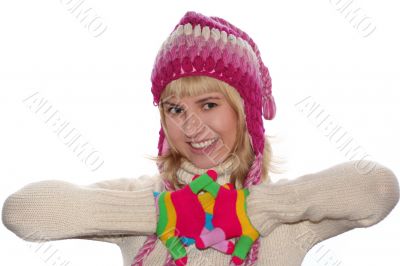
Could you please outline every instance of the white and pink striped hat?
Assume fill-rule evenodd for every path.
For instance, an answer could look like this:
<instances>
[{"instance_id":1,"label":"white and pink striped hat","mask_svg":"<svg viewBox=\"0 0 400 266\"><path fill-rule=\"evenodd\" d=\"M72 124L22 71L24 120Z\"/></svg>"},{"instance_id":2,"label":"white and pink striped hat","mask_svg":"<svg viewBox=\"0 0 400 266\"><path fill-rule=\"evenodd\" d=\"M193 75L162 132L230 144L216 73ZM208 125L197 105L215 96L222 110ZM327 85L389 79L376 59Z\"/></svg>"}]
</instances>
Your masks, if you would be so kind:
<instances>
[{"instance_id":1,"label":"white and pink striped hat","mask_svg":"<svg viewBox=\"0 0 400 266\"><path fill-rule=\"evenodd\" d=\"M162 45L156 57L151 77L153 98L153 102L155 106L159 105L160 96L167 84L173 80L186 76L203 75L215 78L224 81L236 89L244 101L247 128L251 137L252 145L255 155L262 154L264 146L264 128L262 118L272 120L277 112L271 89L271 80L268 69L263 63L257 46L247 34L222 18L214 17L208 17L196 12L191 11L186 13ZM165 139L165 135L161 126L158 148L161 156L168 148L168 144Z\"/></svg>"}]
</instances>

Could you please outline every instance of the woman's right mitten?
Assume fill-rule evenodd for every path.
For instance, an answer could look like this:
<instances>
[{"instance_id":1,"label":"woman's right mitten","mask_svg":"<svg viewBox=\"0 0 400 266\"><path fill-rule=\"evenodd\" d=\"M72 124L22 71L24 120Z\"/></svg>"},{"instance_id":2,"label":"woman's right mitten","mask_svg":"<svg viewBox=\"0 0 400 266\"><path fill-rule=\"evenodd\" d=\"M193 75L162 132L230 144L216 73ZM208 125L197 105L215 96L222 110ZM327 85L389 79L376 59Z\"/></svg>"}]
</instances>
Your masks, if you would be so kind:
<instances>
[{"instance_id":1,"label":"woman's right mitten","mask_svg":"<svg viewBox=\"0 0 400 266\"><path fill-rule=\"evenodd\" d=\"M197 195L203 188L216 180L216 171L210 170L181 189L174 191L165 191L160 193L154 192L156 202L158 215L158 219L156 233L164 245L166 246L177 265L187 265L187 256L185 248L180 238L183 237L198 239L203 230L206 215L201 204L198 199Z\"/></svg>"}]
</instances>

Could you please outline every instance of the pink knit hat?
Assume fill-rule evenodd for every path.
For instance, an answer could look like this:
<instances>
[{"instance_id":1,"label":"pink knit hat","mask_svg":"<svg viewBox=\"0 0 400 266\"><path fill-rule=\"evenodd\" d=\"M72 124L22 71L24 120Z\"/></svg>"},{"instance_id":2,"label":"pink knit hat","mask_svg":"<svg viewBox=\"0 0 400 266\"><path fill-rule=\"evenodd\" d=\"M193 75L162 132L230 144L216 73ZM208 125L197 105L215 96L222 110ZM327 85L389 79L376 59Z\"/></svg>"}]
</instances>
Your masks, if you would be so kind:
<instances>
[{"instance_id":1,"label":"pink knit hat","mask_svg":"<svg viewBox=\"0 0 400 266\"><path fill-rule=\"evenodd\" d=\"M167 84L173 80L186 76L203 75L215 78L224 81L236 89L244 101L247 128L251 137L252 147L256 156L262 154L264 147L264 129L262 115L265 119L272 120L277 112L271 89L271 79L267 68L262 61L259 50L253 40L243 31L221 18L215 17L208 17L192 11L186 13L162 45L155 60L151 78L152 84L153 102L155 106L159 105L160 96ZM162 126L159 133L160 137L158 145L159 155L165 154L169 148Z\"/></svg>"}]
</instances>

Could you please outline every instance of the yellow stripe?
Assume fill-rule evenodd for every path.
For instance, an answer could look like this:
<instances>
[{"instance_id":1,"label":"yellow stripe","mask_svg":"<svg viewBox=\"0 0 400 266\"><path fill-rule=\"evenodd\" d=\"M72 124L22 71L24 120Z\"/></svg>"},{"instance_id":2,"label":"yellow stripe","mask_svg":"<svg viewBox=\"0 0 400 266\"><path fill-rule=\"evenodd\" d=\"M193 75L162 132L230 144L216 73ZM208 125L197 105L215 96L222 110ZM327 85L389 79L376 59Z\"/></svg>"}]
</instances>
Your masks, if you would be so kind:
<instances>
[{"instance_id":1,"label":"yellow stripe","mask_svg":"<svg viewBox=\"0 0 400 266\"><path fill-rule=\"evenodd\" d=\"M208 213L213 214L214 206L215 201L213 197L209 192L204 192L206 193L200 194L198 195L198 199L201 204L204 211Z\"/></svg>"},{"instance_id":2,"label":"yellow stripe","mask_svg":"<svg viewBox=\"0 0 400 266\"><path fill-rule=\"evenodd\" d=\"M244 235L248 236L254 241L258 238L259 234L254 228L251 223L245 211L244 205L245 203L245 198L244 191L242 190L237 190L237 195L236 208L239 221L242 227L242 235Z\"/></svg>"},{"instance_id":3,"label":"yellow stripe","mask_svg":"<svg viewBox=\"0 0 400 266\"><path fill-rule=\"evenodd\" d=\"M171 197L171 192L168 192L165 196L165 202L167 210L167 217L168 221L164 231L160 238L161 241L165 242L170 238L174 236L175 236L176 220L177 219L176 214L175 208L172 202Z\"/></svg>"},{"instance_id":4,"label":"yellow stripe","mask_svg":"<svg viewBox=\"0 0 400 266\"><path fill-rule=\"evenodd\" d=\"M213 214L214 212L215 199L214 198L209 192L205 192L201 194L198 194L198 199L201 204L203 209L206 213ZM229 189L229 187L226 183L222 186L227 189Z\"/></svg>"}]
</instances>

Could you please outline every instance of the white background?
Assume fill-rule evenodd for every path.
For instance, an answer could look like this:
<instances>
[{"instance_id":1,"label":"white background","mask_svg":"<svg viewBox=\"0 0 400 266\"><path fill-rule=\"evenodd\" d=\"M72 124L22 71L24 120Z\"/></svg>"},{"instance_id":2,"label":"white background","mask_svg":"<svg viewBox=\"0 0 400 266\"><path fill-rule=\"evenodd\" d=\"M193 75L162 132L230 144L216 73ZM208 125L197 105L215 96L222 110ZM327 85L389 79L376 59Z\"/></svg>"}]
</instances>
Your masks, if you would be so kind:
<instances>
[{"instance_id":1,"label":"white background","mask_svg":"<svg viewBox=\"0 0 400 266\"><path fill-rule=\"evenodd\" d=\"M398 13L399 5L393 1L299 1L143 1L103 1L85 0L82 6L93 9L107 28L98 38L68 10L71 6L65 1L10 1L0 3L0 203L5 201L6 197L28 183L50 179L56 179L84 185L102 180L156 173L155 162L145 159L144 155L156 155L159 126L158 109L153 106L150 88L150 75L155 56L161 44L187 10L197 11L209 16L220 16L247 32L258 45L263 59L270 71L278 112L274 120L265 122L267 134L278 136L272 143L273 152L287 161L281 166L287 171L282 175L273 175L274 181L283 178L292 179L304 174L321 170L337 163L348 161L349 157L327 138L321 128L294 105L308 96L318 103L325 116L340 125L368 155L368 159L375 160L400 174L398 151L400 144L399 111L400 67L398 27L400 23ZM400 212L398 206L381 222L371 227L356 229L322 242L309 251L302 265L331 265L318 260L318 247L343 265L386 266L400 265L398 248ZM31 111L23 100L37 92L44 98L101 154L104 164L94 172L74 154L57 136L41 116ZM117 245L87 240L61 240L46 244L74 266L93 265L101 266L122 265L122 258ZM0 265L25 265L38 266L51 265L33 243L23 241L2 225L0 229ZM376 30L368 36L337 8L348 2L352 9L367 17L363 26L367 27L367 19Z\"/></svg>"}]
</instances>

